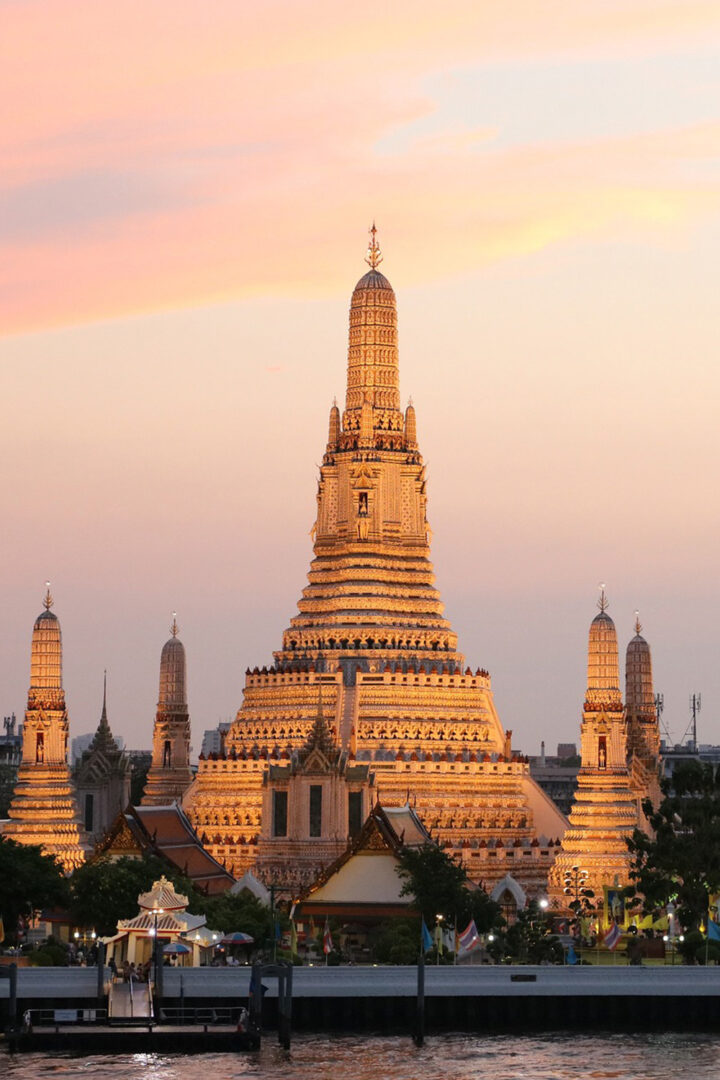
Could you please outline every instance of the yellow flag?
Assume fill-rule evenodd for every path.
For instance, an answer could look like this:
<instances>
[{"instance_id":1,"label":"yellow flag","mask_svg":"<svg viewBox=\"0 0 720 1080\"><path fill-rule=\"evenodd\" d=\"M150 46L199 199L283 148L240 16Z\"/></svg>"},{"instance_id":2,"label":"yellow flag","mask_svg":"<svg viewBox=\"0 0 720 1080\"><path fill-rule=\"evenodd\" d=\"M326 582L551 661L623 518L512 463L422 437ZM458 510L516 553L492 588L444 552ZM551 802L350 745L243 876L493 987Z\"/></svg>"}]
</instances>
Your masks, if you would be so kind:
<instances>
[{"instance_id":1,"label":"yellow flag","mask_svg":"<svg viewBox=\"0 0 720 1080\"><path fill-rule=\"evenodd\" d=\"M297 931L295 921L291 921L291 932L290 947L292 956L297 954L297 947L298 943L297 938Z\"/></svg>"}]
</instances>

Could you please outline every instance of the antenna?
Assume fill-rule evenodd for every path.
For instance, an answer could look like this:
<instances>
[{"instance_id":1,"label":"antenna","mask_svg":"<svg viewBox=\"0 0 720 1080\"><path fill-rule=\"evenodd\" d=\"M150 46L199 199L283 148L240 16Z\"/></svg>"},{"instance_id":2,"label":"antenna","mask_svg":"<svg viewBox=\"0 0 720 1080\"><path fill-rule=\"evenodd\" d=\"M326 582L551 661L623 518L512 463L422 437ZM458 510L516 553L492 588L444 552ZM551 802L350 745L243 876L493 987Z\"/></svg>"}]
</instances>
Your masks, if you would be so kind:
<instances>
[{"instance_id":1,"label":"antenna","mask_svg":"<svg viewBox=\"0 0 720 1080\"><path fill-rule=\"evenodd\" d=\"M662 721L662 717L664 710L664 693L657 692L655 696L654 702L657 724L667 738L668 744L672 746L672 736L668 724Z\"/></svg>"},{"instance_id":2,"label":"antenna","mask_svg":"<svg viewBox=\"0 0 720 1080\"><path fill-rule=\"evenodd\" d=\"M697 752L697 721L698 715L701 709L701 693L692 693L689 700L690 719L683 738L685 740L689 732L692 732L691 739L687 745L692 751Z\"/></svg>"}]
</instances>

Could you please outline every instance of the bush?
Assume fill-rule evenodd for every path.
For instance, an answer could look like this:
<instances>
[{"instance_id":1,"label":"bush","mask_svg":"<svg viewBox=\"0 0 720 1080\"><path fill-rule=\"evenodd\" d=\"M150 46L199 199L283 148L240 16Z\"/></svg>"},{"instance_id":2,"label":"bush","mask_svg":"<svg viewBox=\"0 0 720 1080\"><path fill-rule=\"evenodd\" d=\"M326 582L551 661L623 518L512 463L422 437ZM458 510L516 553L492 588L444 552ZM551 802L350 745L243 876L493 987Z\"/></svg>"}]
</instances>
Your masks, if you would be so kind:
<instances>
[{"instance_id":1,"label":"bush","mask_svg":"<svg viewBox=\"0 0 720 1080\"><path fill-rule=\"evenodd\" d=\"M29 956L29 962L30 966L39 966L44 967L55 966L53 957L47 950L39 949L32 952Z\"/></svg>"}]
</instances>

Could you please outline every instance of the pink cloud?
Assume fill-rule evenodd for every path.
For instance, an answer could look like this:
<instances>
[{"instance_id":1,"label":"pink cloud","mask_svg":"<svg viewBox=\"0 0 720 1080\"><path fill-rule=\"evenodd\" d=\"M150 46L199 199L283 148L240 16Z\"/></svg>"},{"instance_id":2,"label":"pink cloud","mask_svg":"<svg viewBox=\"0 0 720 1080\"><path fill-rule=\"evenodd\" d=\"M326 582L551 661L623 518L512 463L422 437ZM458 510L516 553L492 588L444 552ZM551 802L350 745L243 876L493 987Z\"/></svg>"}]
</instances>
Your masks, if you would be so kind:
<instances>
[{"instance_id":1,"label":"pink cloud","mask_svg":"<svg viewBox=\"0 0 720 1080\"><path fill-rule=\"evenodd\" d=\"M492 5L451 1L439 18L436 4L368 2L361 12L332 3L271 3L249 8L221 0L211 5L129 1L115 7L59 0L10 6L6 12L0 63L15 102L0 135L0 192L9 208L0 315L7 330L20 330L273 291L316 293L330 290L367 220L375 214L391 232L406 280L422 280L602 229L633 231L691 219L718 207L712 180L686 175L688 158L699 165L718 154L717 126L674 129L635 139L600 139L576 146L553 141L509 149L495 144L493 128L455 128L414 140L400 155L376 150L380 140L434 111L426 76L447 66L516 55L552 56L564 51L651 49L720 29L718 5L609 2ZM426 255L428 229L434 234L432 260Z\"/></svg>"}]
</instances>

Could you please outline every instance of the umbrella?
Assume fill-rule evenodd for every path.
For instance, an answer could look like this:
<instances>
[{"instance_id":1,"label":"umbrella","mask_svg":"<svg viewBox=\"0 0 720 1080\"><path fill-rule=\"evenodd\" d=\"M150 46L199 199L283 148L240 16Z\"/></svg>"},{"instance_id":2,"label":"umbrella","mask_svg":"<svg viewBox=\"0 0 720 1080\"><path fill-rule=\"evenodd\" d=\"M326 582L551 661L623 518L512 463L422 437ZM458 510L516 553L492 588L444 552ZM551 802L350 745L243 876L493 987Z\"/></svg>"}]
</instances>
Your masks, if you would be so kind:
<instances>
[{"instance_id":1,"label":"umbrella","mask_svg":"<svg viewBox=\"0 0 720 1080\"><path fill-rule=\"evenodd\" d=\"M173 942L164 946L163 953L169 955L183 955L188 954L192 951L188 946L180 942Z\"/></svg>"},{"instance_id":2,"label":"umbrella","mask_svg":"<svg viewBox=\"0 0 720 1080\"><path fill-rule=\"evenodd\" d=\"M224 936L222 939L222 944L237 945L249 945L254 943L254 938L246 933L238 932L234 932Z\"/></svg>"}]
</instances>

